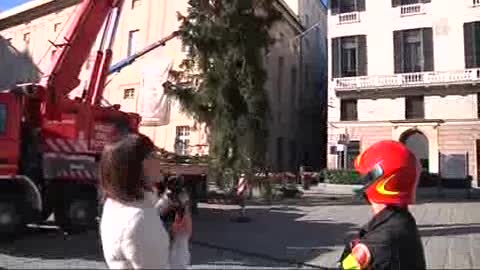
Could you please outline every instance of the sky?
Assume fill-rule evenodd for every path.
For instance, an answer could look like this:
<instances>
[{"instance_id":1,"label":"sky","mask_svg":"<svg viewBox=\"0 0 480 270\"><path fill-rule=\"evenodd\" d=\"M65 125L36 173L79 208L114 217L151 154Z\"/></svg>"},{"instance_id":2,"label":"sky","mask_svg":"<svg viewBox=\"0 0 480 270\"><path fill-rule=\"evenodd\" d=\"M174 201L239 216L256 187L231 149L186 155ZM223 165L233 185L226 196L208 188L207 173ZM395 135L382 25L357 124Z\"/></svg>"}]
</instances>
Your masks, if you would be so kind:
<instances>
[{"instance_id":1,"label":"sky","mask_svg":"<svg viewBox=\"0 0 480 270\"><path fill-rule=\"evenodd\" d=\"M11 8L16 6L30 1L31 0L0 0L0 11L4 11Z\"/></svg>"}]
</instances>

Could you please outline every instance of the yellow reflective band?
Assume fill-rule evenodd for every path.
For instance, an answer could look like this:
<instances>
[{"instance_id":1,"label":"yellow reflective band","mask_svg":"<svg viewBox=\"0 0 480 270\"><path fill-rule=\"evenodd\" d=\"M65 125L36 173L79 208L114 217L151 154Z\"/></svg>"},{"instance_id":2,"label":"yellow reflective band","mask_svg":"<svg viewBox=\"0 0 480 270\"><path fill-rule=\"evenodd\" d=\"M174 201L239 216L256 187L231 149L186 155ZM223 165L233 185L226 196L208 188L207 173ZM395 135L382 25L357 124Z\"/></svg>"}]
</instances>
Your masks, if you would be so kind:
<instances>
[{"instance_id":1,"label":"yellow reflective band","mask_svg":"<svg viewBox=\"0 0 480 270\"><path fill-rule=\"evenodd\" d=\"M355 258L352 254L349 254L342 262L342 269L345 270L360 270L361 268L359 265L359 264Z\"/></svg>"},{"instance_id":2,"label":"yellow reflective band","mask_svg":"<svg viewBox=\"0 0 480 270\"><path fill-rule=\"evenodd\" d=\"M385 187L387 184L395 175L392 175L387 178L379 182L376 186L376 191L383 195L396 195L400 193L396 191L392 191L385 189Z\"/></svg>"}]
</instances>

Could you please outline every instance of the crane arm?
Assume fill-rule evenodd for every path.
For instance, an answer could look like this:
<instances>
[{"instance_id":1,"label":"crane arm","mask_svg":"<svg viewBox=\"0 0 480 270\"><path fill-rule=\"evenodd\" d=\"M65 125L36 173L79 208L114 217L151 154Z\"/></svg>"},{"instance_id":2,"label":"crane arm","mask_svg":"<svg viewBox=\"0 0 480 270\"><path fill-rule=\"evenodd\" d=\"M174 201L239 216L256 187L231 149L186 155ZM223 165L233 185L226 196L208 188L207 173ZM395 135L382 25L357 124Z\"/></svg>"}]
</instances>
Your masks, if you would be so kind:
<instances>
[{"instance_id":1,"label":"crane arm","mask_svg":"<svg viewBox=\"0 0 480 270\"><path fill-rule=\"evenodd\" d=\"M141 57L155 49L162 46L165 46L166 42L167 42L173 39L179 35L179 31L175 31L168 36L152 44L151 44L140 51L136 53L131 56L119 61L110 67L109 71L109 75L114 73L119 72L125 67L131 64Z\"/></svg>"},{"instance_id":2,"label":"crane arm","mask_svg":"<svg viewBox=\"0 0 480 270\"><path fill-rule=\"evenodd\" d=\"M61 113L62 103L69 93L78 86L80 81L78 77L80 73L82 66L89 56L90 52L103 25L111 13L113 9L122 7L123 0L84 0L79 7L79 12L75 16L63 40L64 44L55 46L58 48L53 63L44 74L49 74L40 81L40 86L45 89L46 101L45 110L47 119L56 120L61 120Z\"/></svg>"}]
</instances>

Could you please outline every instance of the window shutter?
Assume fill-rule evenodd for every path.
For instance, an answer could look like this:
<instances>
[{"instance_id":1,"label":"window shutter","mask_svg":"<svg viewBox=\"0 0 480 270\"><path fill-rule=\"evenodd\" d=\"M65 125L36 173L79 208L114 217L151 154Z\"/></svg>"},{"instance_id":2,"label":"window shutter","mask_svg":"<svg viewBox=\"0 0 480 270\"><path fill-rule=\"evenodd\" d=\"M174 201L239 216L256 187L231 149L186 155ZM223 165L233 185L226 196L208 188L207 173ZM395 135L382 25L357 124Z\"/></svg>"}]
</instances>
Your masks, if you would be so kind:
<instances>
[{"instance_id":1,"label":"window shutter","mask_svg":"<svg viewBox=\"0 0 480 270\"><path fill-rule=\"evenodd\" d=\"M403 66L403 32L401 31L394 31L394 38L393 36L394 42L394 73L403 73L404 71Z\"/></svg>"},{"instance_id":2,"label":"window shutter","mask_svg":"<svg viewBox=\"0 0 480 270\"><path fill-rule=\"evenodd\" d=\"M367 74L367 50L366 35L359 35L361 36L357 36L357 51L358 49L357 58L357 75L360 76L366 76Z\"/></svg>"},{"instance_id":3,"label":"window shutter","mask_svg":"<svg viewBox=\"0 0 480 270\"><path fill-rule=\"evenodd\" d=\"M338 14L339 12L339 1L341 0L331 0L330 3L331 14L334 15Z\"/></svg>"},{"instance_id":4,"label":"window shutter","mask_svg":"<svg viewBox=\"0 0 480 270\"><path fill-rule=\"evenodd\" d=\"M336 38L332 39L332 74L333 78L336 78L340 77L341 73L341 38Z\"/></svg>"},{"instance_id":5,"label":"window shutter","mask_svg":"<svg viewBox=\"0 0 480 270\"><path fill-rule=\"evenodd\" d=\"M401 0L392 0L392 7L397 7L401 5Z\"/></svg>"},{"instance_id":6,"label":"window shutter","mask_svg":"<svg viewBox=\"0 0 480 270\"><path fill-rule=\"evenodd\" d=\"M357 0L357 11L364 11L366 10L365 1L366 0Z\"/></svg>"},{"instance_id":7,"label":"window shutter","mask_svg":"<svg viewBox=\"0 0 480 270\"><path fill-rule=\"evenodd\" d=\"M433 33L432 28L424 28L423 30L422 28L423 49L424 62L423 71L434 71L434 56L433 37Z\"/></svg>"},{"instance_id":8,"label":"window shutter","mask_svg":"<svg viewBox=\"0 0 480 270\"><path fill-rule=\"evenodd\" d=\"M466 23L463 25L464 29L464 46L465 64L465 68L474 68L475 66L475 34L475 23Z\"/></svg>"}]
</instances>

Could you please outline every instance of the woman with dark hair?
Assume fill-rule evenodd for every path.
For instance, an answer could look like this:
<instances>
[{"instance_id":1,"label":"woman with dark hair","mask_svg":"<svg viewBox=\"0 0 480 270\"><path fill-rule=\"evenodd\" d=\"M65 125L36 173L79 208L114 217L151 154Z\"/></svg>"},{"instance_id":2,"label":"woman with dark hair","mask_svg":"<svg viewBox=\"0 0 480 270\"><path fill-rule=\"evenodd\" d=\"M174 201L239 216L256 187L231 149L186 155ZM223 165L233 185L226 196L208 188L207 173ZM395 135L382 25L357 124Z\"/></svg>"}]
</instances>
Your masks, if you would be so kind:
<instances>
[{"instance_id":1,"label":"woman with dark hair","mask_svg":"<svg viewBox=\"0 0 480 270\"><path fill-rule=\"evenodd\" d=\"M108 267L112 269L165 269L169 268L182 269L188 266L190 259L188 244L191 233L191 218L189 213L185 213L182 219L177 218L173 227L173 238L170 244L170 237L158 215L158 211L155 207L158 202L158 198L149 187L150 185L146 179L144 164L154 150L154 146L148 137L136 134L127 136L120 141L108 147L104 150L100 164L100 187L105 199L100 228L101 239L103 247L103 251Z\"/></svg>"}]
</instances>

